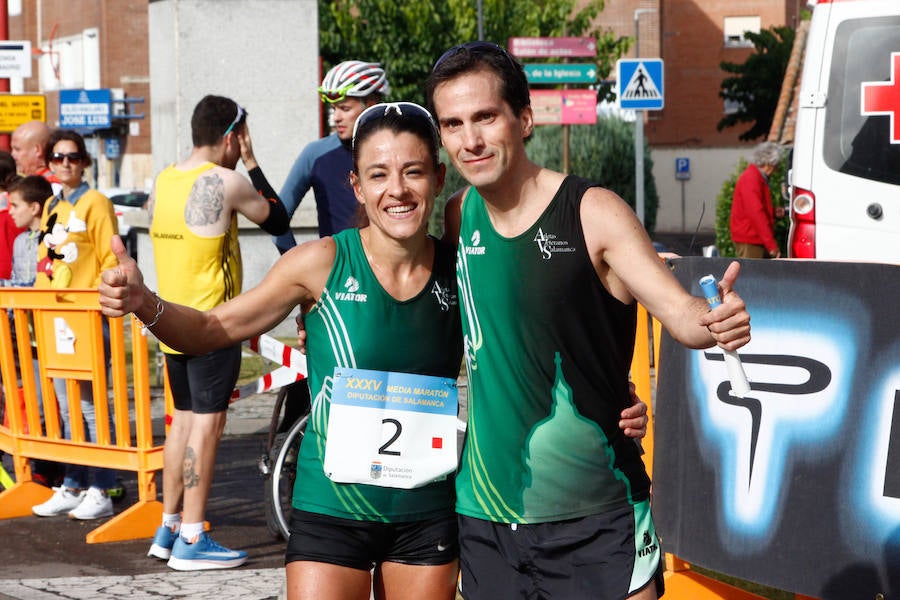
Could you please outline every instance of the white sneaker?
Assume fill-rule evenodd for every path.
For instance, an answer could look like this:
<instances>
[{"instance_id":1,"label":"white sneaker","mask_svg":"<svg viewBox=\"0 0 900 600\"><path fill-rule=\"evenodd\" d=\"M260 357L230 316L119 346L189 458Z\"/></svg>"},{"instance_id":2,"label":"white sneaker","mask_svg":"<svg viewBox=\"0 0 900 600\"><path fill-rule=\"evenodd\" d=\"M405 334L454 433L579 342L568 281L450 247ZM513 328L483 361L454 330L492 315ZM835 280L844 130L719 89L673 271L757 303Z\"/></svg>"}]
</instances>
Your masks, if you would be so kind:
<instances>
[{"instance_id":1,"label":"white sneaker","mask_svg":"<svg viewBox=\"0 0 900 600\"><path fill-rule=\"evenodd\" d=\"M65 514L77 507L82 501L86 494L85 490L76 493L63 486L53 487L54 493L49 500L41 504L32 507L33 513L38 516L47 517L61 515Z\"/></svg>"},{"instance_id":2,"label":"white sneaker","mask_svg":"<svg viewBox=\"0 0 900 600\"><path fill-rule=\"evenodd\" d=\"M69 517L73 519L84 520L91 520L113 515L113 509L112 500L98 488L94 487L90 487L87 491L82 500L75 508L68 513Z\"/></svg>"}]
</instances>

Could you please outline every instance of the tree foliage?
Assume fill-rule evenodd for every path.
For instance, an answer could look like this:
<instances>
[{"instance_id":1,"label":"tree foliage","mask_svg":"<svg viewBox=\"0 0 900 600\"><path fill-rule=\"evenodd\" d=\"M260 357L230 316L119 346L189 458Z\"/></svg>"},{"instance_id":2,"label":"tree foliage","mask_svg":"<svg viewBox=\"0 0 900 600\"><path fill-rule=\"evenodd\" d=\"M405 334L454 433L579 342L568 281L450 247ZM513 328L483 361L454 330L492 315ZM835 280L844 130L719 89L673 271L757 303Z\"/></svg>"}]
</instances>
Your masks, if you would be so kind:
<instances>
[{"instance_id":1,"label":"tree foliage","mask_svg":"<svg viewBox=\"0 0 900 600\"><path fill-rule=\"evenodd\" d=\"M382 63L387 71L392 90L391 98L424 103L423 84L435 60L447 49L455 45L478 38L477 3L473 0L405 0L401 2L378 0L319 0L320 52L325 70L344 60L357 59ZM577 0L482 0L484 38L506 47L509 37L548 36L593 36L597 41L598 52L597 59L599 79L605 79L614 66L616 59L626 51L630 42L629 38L616 37L610 30L602 30L595 25L595 18L603 8L604 0L592 0L576 10Z\"/></svg>"},{"instance_id":2,"label":"tree foliage","mask_svg":"<svg viewBox=\"0 0 900 600\"><path fill-rule=\"evenodd\" d=\"M581 125L570 127L570 172L598 183L622 197L633 209L636 204L634 134L634 124L613 117L599 118L595 126ZM558 126L542 126L536 128L527 148L528 155L536 163L558 171L562 171L562 128ZM652 172L653 164L649 147L644 146L644 222L646 230L653 235L659 199Z\"/></svg>"},{"instance_id":3,"label":"tree foliage","mask_svg":"<svg viewBox=\"0 0 900 600\"><path fill-rule=\"evenodd\" d=\"M719 94L723 99L739 103L740 107L737 112L725 116L717 125L718 131L744 123L752 123L751 127L739 135L739 139L745 141L754 140L769 133L795 36L795 31L791 27L781 26L762 30L758 33L745 32L744 37L754 45L755 50L743 64L724 62L720 63L721 69L734 75L723 80Z\"/></svg>"}]
</instances>

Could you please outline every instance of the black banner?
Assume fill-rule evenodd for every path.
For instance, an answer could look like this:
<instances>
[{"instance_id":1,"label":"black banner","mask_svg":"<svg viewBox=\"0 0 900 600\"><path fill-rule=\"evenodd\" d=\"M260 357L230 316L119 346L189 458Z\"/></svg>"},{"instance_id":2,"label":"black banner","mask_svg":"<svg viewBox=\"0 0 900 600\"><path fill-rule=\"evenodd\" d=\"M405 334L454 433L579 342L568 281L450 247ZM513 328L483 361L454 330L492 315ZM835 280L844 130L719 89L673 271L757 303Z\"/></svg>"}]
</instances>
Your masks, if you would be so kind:
<instances>
[{"instance_id":1,"label":"black banner","mask_svg":"<svg viewBox=\"0 0 900 600\"><path fill-rule=\"evenodd\" d=\"M736 287L751 313L752 341L739 351L752 389L743 399L732 396L721 349L687 350L664 334L660 362L654 467L654 516L666 551L706 568L789 591L830 600L877 597L900 598L900 289L900 266L837 262L745 260ZM673 260L674 274L694 295L701 295L698 278L710 273L720 278L731 260L696 257Z\"/></svg>"}]
</instances>

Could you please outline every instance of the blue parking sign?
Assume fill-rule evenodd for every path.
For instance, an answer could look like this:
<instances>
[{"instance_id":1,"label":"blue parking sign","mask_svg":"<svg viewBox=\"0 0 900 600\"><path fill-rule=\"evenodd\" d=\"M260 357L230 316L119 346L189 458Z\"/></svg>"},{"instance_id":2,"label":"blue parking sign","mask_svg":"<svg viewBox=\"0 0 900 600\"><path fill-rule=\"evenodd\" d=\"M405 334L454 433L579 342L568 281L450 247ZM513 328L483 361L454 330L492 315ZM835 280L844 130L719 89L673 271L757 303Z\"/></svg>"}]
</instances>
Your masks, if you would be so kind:
<instances>
[{"instance_id":1,"label":"blue parking sign","mask_svg":"<svg viewBox=\"0 0 900 600\"><path fill-rule=\"evenodd\" d=\"M690 167L690 159L685 157L677 157L675 160L675 174L676 180L688 180L691 178Z\"/></svg>"}]
</instances>

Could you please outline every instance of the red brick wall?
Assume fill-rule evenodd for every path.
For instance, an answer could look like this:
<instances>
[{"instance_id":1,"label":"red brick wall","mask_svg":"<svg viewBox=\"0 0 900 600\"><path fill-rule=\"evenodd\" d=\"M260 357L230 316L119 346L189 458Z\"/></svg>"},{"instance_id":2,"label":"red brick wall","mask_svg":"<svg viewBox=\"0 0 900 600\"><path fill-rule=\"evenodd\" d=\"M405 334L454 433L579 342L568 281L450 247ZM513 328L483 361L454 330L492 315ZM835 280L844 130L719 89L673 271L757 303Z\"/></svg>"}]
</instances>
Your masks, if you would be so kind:
<instances>
[{"instance_id":1,"label":"red brick wall","mask_svg":"<svg viewBox=\"0 0 900 600\"><path fill-rule=\"evenodd\" d=\"M664 58L665 65L665 110L648 112L649 119L645 132L650 144L657 147L674 146L716 147L742 145L737 136L747 128L735 127L717 133L716 124L724 115L724 104L718 94L722 80L728 75L718 67L722 61L740 63L746 60L753 49L725 48L723 28L725 16L761 16L761 28L788 24L795 27L800 8L806 4L805 0L606 0L604 9L598 19L600 26L614 30L617 35L634 37L634 11L638 9L654 9L658 12L639 15L641 56ZM633 49L627 56L634 57Z\"/></svg>"},{"instance_id":2,"label":"red brick wall","mask_svg":"<svg viewBox=\"0 0 900 600\"><path fill-rule=\"evenodd\" d=\"M796 14L797 0L664 0L662 20L662 57L665 62L666 109L652 114L645 133L653 146L732 146L741 144L737 137L749 126L737 126L718 132L715 127L724 114L723 100L718 96L722 80L728 75L719 67L721 62L743 63L753 49L725 47L723 28L725 16L760 16L762 28L786 24L790 14Z\"/></svg>"},{"instance_id":3,"label":"red brick wall","mask_svg":"<svg viewBox=\"0 0 900 600\"><path fill-rule=\"evenodd\" d=\"M124 152L150 154L149 67L147 0L41 0L41 23L38 27L38 3L33 0L23 0L22 14L9 19L9 38L31 40L33 48L41 48L42 42L48 40L52 31L56 39L79 35L83 30L94 27L98 28L100 37L100 85L104 88L123 88L127 97L142 97L146 102L132 106L131 113L144 113L145 117L140 123L140 136L128 136ZM58 92L41 92L37 63L35 61L33 77L25 81L25 93L46 93L48 120L51 124L58 120Z\"/></svg>"}]
</instances>

